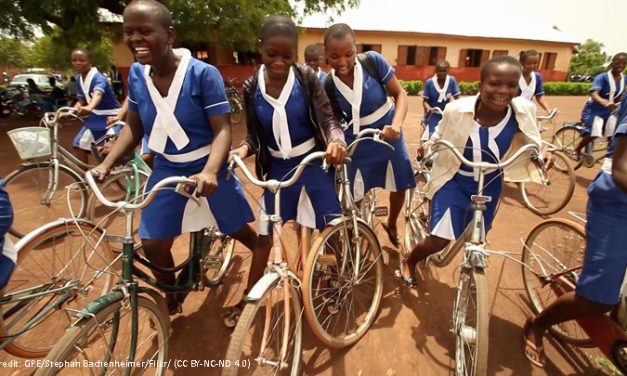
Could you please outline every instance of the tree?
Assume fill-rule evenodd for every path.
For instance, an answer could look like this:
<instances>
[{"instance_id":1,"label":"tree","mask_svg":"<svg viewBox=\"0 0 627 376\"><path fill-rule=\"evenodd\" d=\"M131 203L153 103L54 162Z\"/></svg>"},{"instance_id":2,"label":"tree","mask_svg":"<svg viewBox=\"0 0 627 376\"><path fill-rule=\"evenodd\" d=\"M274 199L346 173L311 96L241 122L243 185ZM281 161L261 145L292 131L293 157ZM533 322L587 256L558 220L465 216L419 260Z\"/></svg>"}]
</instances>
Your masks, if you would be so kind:
<instances>
[{"instance_id":1,"label":"tree","mask_svg":"<svg viewBox=\"0 0 627 376\"><path fill-rule=\"evenodd\" d=\"M568 76L577 74L584 76L593 76L606 70L606 63L609 62L610 58L603 50L604 44L591 39L587 39L581 44L577 53L573 54L569 68Z\"/></svg>"},{"instance_id":2,"label":"tree","mask_svg":"<svg viewBox=\"0 0 627 376\"><path fill-rule=\"evenodd\" d=\"M15 39L7 38L0 38L0 66L13 66L19 68L24 68L31 65L30 49L22 42Z\"/></svg>"},{"instance_id":3,"label":"tree","mask_svg":"<svg viewBox=\"0 0 627 376\"><path fill-rule=\"evenodd\" d=\"M323 11L332 11L341 12L347 8L358 5L359 0L301 0L296 3L300 10L295 9L288 0L163 0L173 14L179 39L186 42L206 42L224 45L237 45L241 47L254 47L258 31L265 16L269 14L279 14L296 16ZM0 31L20 38L32 37L32 25L39 26L46 35L56 25L62 32L62 37L73 43L89 41L98 42L102 36L98 9L103 8L115 14L121 15L128 0L0 0L0 7L3 11L3 16L0 20Z\"/></svg>"}]
</instances>

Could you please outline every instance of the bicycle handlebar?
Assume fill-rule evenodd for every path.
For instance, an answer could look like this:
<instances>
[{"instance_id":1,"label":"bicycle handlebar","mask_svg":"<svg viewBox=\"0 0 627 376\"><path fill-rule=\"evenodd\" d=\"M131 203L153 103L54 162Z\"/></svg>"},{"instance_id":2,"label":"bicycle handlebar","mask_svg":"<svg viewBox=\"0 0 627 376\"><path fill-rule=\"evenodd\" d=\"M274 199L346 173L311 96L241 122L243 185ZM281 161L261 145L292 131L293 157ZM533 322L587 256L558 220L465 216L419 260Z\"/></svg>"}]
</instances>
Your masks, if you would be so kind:
<instances>
[{"instance_id":1,"label":"bicycle handlebar","mask_svg":"<svg viewBox=\"0 0 627 376\"><path fill-rule=\"evenodd\" d=\"M350 156L352 155L358 143L366 140L370 140L374 142L380 143L388 147L392 150L395 150L394 146L393 146L381 138L382 130L372 128L368 128L360 131L357 135L355 139L347 148L347 155Z\"/></svg>"},{"instance_id":2,"label":"bicycle handlebar","mask_svg":"<svg viewBox=\"0 0 627 376\"><path fill-rule=\"evenodd\" d=\"M439 140L434 145L434 150L435 152L438 146L443 146L447 148L465 165L482 170L499 169L503 169L511 164L523 154L530 151L535 153L536 156L540 156L538 145L528 144L523 146L513 154L510 158L505 161L497 163L479 162L472 162L466 159L453 144L446 140Z\"/></svg>"},{"instance_id":3,"label":"bicycle handlebar","mask_svg":"<svg viewBox=\"0 0 627 376\"><path fill-rule=\"evenodd\" d=\"M549 113L549 114L545 116L541 115L536 115L536 120L539 121L549 121L553 119L559 112L557 109L558 108L553 108Z\"/></svg>"},{"instance_id":4,"label":"bicycle handlebar","mask_svg":"<svg viewBox=\"0 0 627 376\"><path fill-rule=\"evenodd\" d=\"M105 206L113 208L123 208L129 210L139 210L144 208L152 201L159 190L169 185L176 184L175 191L191 199L195 200L197 199L185 191L185 186L191 185L196 186L196 181L189 178L181 176L175 177L168 177L156 183L141 202L136 204L132 204L126 201L112 202L105 197L99 187L94 178L94 170L89 170L85 173L86 181L98 200ZM110 174L114 175L122 173L123 170Z\"/></svg>"},{"instance_id":5,"label":"bicycle handlebar","mask_svg":"<svg viewBox=\"0 0 627 376\"><path fill-rule=\"evenodd\" d=\"M43 117L45 125L50 126L57 123L62 114L67 114L76 118L80 119L78 115L75 107L66 107L68 106L59 108L56 112L46 112Z\"/></svg>"}]
</instances>

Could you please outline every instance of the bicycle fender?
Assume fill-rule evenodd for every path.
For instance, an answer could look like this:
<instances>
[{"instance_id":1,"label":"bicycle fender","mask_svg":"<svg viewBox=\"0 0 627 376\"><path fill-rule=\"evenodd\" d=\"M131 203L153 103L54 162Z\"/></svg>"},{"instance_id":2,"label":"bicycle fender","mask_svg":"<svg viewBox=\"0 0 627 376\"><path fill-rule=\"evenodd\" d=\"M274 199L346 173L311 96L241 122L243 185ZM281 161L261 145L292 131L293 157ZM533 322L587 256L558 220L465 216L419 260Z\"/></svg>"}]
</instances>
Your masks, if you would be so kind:
<instances>
[{"instance_id":1,"label":"bicycle fender","mask_svg":"<svg viewBox=\"0 0 627 376\"><path fill-rule=\"evenodd\" d=\"M352 222L353 219L349 217L345 216L341 216L334 219L328 223L328 226L335 226L342 223L347 221ZM373 237L377 242L380 248L379 240L376 234L372 228L362 219L357 217L357 221L365 226L366 230L370 232Z\"/></svg>"},{"instance_id":2,"label":"bicycle fender","mask_svg":"<svg viewBox=\"0 0 627 376\"><path fill-rule=\"evenodd\" d=\"M95 314L105 307L124 298L124 294L120 291L113 291L109 293L100 297L88 304L83 308L79 311L75 313L77 320L70 326L75 326L83 320L88 320L92 318Z\"/></svg>"},{"instance_id":3,"label":"bicycle fender","mask_svg":"<svg viewBox=\"0 0 627 376\"><path fill-rule=\"evenodd\" d=\"M245 302L255 302L260 300L267 289L278 280L282 277L276 272L271 272L265 274L253 287L246 297L244 299Z\"/></svg>"}]
</instances>

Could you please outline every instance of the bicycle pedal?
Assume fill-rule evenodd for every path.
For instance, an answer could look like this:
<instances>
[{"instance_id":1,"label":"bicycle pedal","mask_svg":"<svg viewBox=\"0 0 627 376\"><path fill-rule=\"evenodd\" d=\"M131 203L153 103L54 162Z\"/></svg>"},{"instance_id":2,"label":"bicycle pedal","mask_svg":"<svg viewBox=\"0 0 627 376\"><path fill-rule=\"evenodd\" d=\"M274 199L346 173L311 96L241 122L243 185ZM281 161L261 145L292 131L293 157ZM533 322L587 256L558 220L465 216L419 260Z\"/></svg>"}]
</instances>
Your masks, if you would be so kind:
<instances>
[{"instance_id":1,"label":"bicycle pedal","mask_svg":"<svg viewBox=\"0 0 627 376\"><path fill-rule=\"evenodd\" d=\"M382 207L375 207L374 211L374 215L377 217L388 216L388 208L384 206L380 206Z\"/></svg>"}]
</instances>

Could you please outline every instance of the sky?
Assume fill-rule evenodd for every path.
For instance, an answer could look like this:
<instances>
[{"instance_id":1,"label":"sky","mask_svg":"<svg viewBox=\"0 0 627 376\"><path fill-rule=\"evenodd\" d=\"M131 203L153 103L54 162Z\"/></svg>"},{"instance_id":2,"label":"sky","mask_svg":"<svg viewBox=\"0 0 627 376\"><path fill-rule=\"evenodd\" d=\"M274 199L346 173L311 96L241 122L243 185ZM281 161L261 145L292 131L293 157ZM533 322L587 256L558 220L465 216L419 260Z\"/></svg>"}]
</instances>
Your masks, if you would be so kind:
<instances>
[{"instance_id":1,"label":"sky","mask_svg":"<svg viewBox=\"0 0 627 376\"><path fill-rule=\"evenodd\" d=\"M556 26L563 32L582 42L586 39L593 39L604 44L604 51L611 55L627 50L627 31L624 27L627 20L627 0L490 0L361 0L359 11L361 16L379 17L384 12L392 12L387 16L393 20L395 14L410 15L418 23L425 17L443 17L443 22L454 22L460 24L475 22L488 23L496 18L501 18L495 23L501 28L505 19L522 19L536 23L540 22L552 26ZM350 8L345 13L351 12Z\"/></svg>"}]
</instances>

